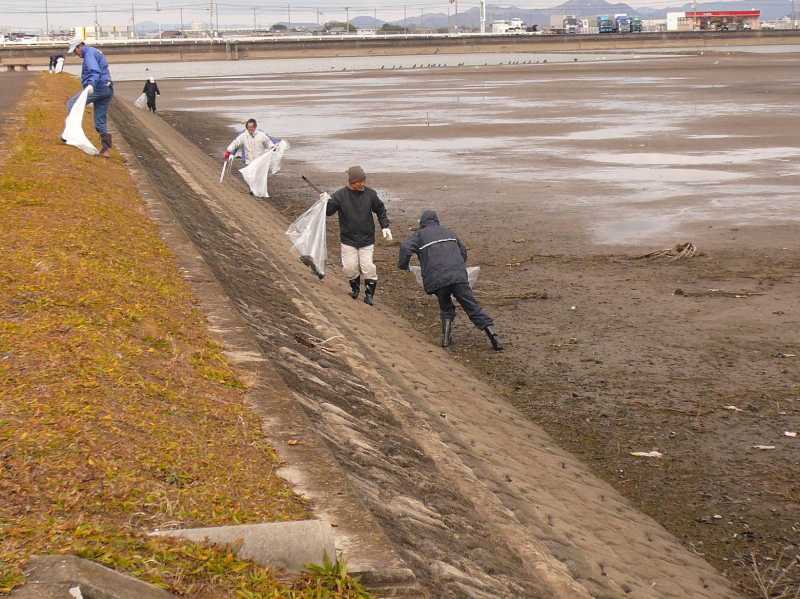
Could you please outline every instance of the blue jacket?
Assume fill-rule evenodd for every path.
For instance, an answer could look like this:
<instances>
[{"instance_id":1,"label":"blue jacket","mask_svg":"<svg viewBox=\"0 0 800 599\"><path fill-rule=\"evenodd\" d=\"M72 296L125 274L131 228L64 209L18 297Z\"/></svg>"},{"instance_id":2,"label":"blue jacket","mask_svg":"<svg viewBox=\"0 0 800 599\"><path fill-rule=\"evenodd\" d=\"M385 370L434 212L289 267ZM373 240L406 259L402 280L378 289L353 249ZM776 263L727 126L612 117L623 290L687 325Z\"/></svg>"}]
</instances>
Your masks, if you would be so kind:
<instances>
[{"instance_id":1,"label":"blue jacket","mask_svg":"<svg viewBox=\"0 0 800 599\"><path fill-rule=\"evenodd\" d=\"M92 85L94 89L98 89L102 85L106 85L112 81L107 60L103 53L98 49L87 45L84 46L83 63L81 77L82 87Z\"/></svg>"}]
</instances>

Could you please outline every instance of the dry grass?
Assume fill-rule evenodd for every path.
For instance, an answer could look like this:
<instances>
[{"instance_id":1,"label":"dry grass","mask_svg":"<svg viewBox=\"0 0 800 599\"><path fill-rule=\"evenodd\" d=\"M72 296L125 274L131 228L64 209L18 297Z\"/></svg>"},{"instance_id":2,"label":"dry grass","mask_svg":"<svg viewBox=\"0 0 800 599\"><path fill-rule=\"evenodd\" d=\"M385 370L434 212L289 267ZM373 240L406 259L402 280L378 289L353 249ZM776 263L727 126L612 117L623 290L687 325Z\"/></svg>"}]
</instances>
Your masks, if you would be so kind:
<instances>
[{"instance_id":1,"label":"dry grass","mask_svg":"<svg viewBox=\"0 0 800 599\"><path fill-rule=\"evenodd\" d=\"M258 417L245 405L243 387L206 331L205 324L170 254L144 213L143 205L118 154L109 160L90 157L60 143L65 98L77 85L69 76L44 76L26 98L25 121L0 172L0 248L3 258L0 285L0 594L22 583L24 562L31 554L68 553L86 557L184 595L262 597L358 596L347 591L326 595L285 588L268 570L240 560L225 550L149 537L145 533L155 528L301 519L309 516L306 504L273 472L279 460L262 433ZM298 586L315 586L312 577ZM86 131L92 128L87 114Z\"/></svg>"}]
</instances>

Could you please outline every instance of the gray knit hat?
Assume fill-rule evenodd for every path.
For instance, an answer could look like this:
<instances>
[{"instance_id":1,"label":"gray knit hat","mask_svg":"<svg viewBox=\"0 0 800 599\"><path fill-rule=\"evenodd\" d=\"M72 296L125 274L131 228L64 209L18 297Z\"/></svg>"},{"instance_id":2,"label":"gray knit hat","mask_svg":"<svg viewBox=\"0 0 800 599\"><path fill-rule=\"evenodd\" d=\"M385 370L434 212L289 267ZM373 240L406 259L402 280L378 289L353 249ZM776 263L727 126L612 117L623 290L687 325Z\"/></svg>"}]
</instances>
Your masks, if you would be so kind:
<instances>
[{"instance_id":1,"label":"gray knit hat","mask_svg":"<svg viewBox=\"0 0 800 599\"><path fill-rule=\"evenodd\" d=\"M366 180L366 174L364 170L361 166L353 166L347 169L348 182L352 184L353 183Z\"/></svg>"}]
</instances>

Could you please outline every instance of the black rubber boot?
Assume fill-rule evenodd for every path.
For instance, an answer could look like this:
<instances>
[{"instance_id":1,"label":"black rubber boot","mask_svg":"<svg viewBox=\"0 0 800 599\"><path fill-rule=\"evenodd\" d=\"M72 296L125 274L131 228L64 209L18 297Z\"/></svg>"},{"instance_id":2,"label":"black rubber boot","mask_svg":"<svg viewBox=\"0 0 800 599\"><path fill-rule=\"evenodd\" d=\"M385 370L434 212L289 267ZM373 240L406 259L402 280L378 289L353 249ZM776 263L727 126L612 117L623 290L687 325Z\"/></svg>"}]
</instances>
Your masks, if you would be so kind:
<instances>
[{"instance_id":1,"label":"black rubber boot","mask_svg":"<svg viewBox=\"0 0 800 599\"><path fill-rule=\"evenodd\" d=\"M442 335L441 344L443 348L449 347L452 343L452 329L453 319L448 319L444 318L441 320L442 328Z\"/></svg>"},{"instance_id":2,"label":"black rubber boot","mask_svg":"<svg viewBox=\"0 0 800 599\"><path fill-rule=\"evenodd\" d=\"M360 276L349 280L350 285L351 289L351 293L350 294L353 299L357 299L360 292Z\"/></svg>"},{"instance_id":3,"label":"black rubber boot","mask_svg":"<svg viewBox=\"0 0 800 599\"><path fill-rule=\"evenodd\" d=\"M504 347L493 326L487 326L484 330L491 343L492 347L495 351L503 351Z\"/></svg>"},{"instance_id":4,"label":"black rubber boot","mask_svg":"<svg viewBox=\"0 0 800 599\"><path fill-rule=\"evenodd\" d=\"M364 302L370 306L374 305L374 296L377 284L377 280L365 280L365 291Z\"/></svg>"}]
</instances>

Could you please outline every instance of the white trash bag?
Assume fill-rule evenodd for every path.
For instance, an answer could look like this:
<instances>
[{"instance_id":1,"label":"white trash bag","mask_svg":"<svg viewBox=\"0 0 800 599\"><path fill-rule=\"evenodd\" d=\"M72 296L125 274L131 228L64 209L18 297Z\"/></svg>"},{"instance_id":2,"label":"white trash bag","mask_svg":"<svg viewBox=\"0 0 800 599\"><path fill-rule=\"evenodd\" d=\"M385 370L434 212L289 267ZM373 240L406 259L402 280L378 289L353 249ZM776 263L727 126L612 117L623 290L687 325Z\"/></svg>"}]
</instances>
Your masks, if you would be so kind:
<instances>
[{"instance_id":1,"label":"white trash bag","mask_svg":"<svg viewBox=\"0 0 800 599\"><path fill-rule=\"evenodd\" d=\"M467 267L468 283L470 287L474 289L477 282L480 271L479 265L474 267ZM423 286L423 280L421 271L421 267L417 266L410 266L410 271L414 274L417 281L419 285Z\"/></svg>"},{"instance_id":2,"label":"white trash bag","mask_svg":"<svg viewBox=\"0 0 800 599\"><path fill-rule=\"evenodd\" d=\"M328 199L321 199L316 202L294 222L290 225L286 232L293 245L300 255L300 260L312 270L320 279L324 278L327 258L326 235L326 212Z\"/></svg>"},{"instance_id":3,"label":"white trash bag","mask_svg":"<svg viewBox=\"0 0 800 599\"><path fill-rule=\"evenodd\" d=\"M65 128L61 136L62 140L68 145L74 146L86 153L91 155L95 155L99 153L97 149L89 140L86 136L82 127L82 123L88 95L88 88L85 88L74 104L67 117L65 123Z\"/></svg>"},{"instance_id":4,"label":"white trash bag","mask_svg":"<svg viewBox=\"0 0 800 599\"><path fill-rule=\"evenodd\" d=\"M142 109L146 109L147 97L145 93L142 93L134 102L134 106L137 108Z\"/></svg>"},{"instance_id":5,"label":"white trash bag","mask_svg":"<svg viewBox=\"0 0 800 599\"><path fill-rule=\"evenodd\" d=\"M271 173L275 174L279 172L281 168L281 163L283 158L286 151L290 149L289 143L285 140L280 140L276 145L273 150L274 154L271 164Z\"/></svg>"},{"instance_id":6,"label":"white trash bag","mask_svg":"<svg viewBox=\"0 0 800 599\"><path fill-rule=\"evenodd\" d=\"M268 178L271 162L274 152L269 151L256 159L247 166L239 171L249 186L254 196L262 198L269 198L268 189Z\"/></svg>"}]
</instances>

